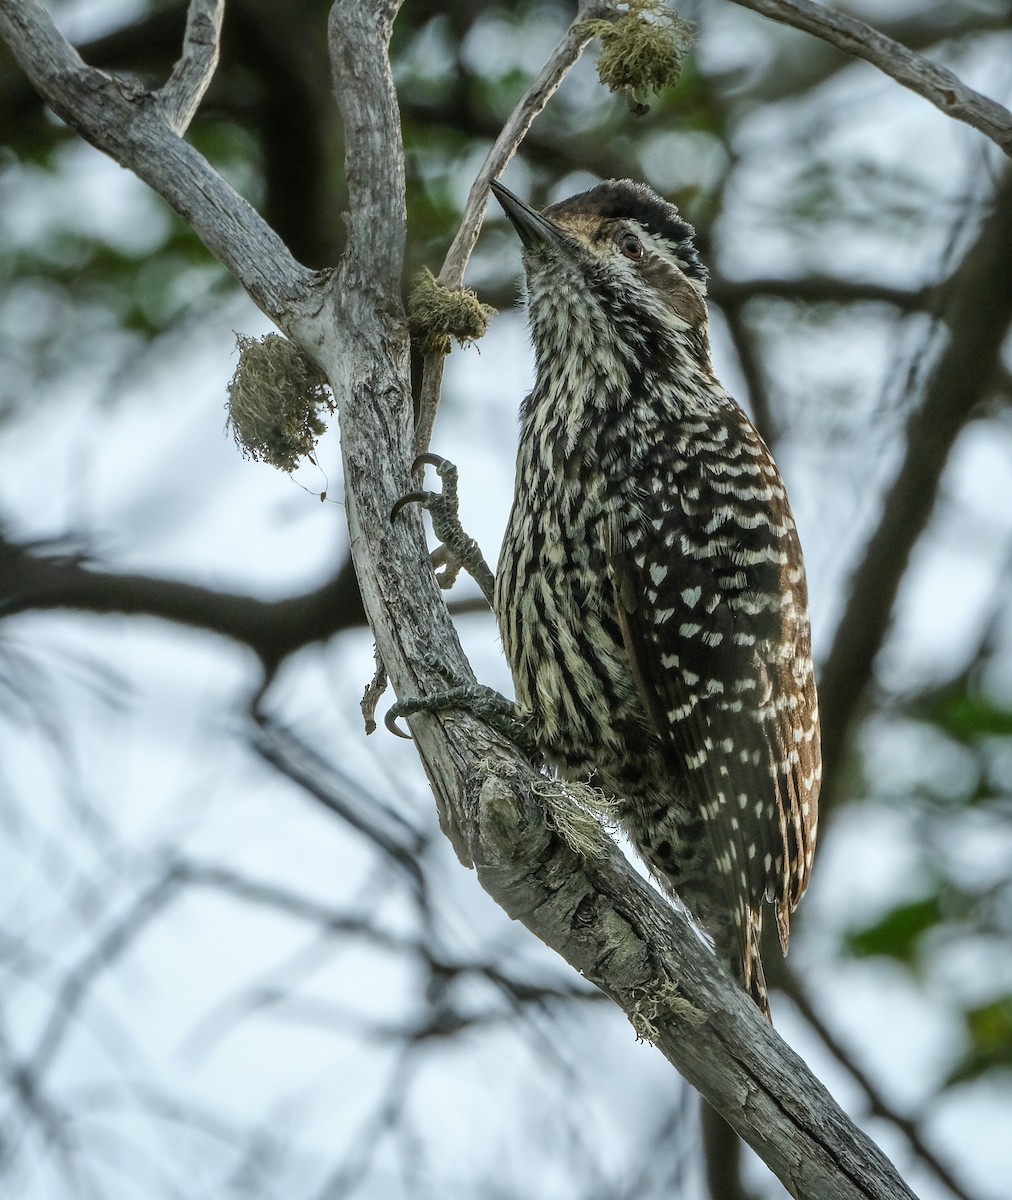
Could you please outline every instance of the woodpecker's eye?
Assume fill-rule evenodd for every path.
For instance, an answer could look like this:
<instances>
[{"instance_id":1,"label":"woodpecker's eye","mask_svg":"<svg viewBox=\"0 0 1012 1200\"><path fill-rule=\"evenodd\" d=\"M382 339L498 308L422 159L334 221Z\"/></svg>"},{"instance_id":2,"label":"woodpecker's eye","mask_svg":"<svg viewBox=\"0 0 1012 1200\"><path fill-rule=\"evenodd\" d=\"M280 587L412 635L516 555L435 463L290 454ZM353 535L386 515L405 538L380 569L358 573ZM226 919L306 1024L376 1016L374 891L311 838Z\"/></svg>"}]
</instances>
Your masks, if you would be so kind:
<instances>
[{"instance_id":1,"label":"woodpecker's eye","mask_svg":"<svg viewBox=\"0 0 1012 1200\"><path fill-rule=\"evenodd\" d=\"M628 258L632 260L639 260L643 258L645 252L643 244L637 236L630 232L624 232L618 236L618 245L622 253Z\"/></svg>"}]
</instances>

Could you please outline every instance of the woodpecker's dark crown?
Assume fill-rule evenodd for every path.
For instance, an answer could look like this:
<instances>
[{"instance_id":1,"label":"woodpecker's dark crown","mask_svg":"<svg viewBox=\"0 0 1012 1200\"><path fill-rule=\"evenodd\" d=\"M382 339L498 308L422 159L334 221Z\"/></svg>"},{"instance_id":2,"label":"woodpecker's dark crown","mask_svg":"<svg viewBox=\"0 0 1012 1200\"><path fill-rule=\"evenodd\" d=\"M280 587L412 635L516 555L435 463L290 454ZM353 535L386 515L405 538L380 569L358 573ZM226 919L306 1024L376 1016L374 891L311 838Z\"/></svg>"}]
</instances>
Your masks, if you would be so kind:
<instances>
[{"instance_id":1,"label":"woodpecker's dark crown","mask_svg":"<svg viewBox=\"0 0 1012 1200\"><path fill-rule=\"evenodd\" d=\"M699 256L695 243L695 231L674 206L663 199L648 185L628 180L609 180L545 209L544 216L566 227L573 218L600 218L603 227L611 228L613 222L635 224L671 256L686 276L705 286L707 271Z\"/></svg>"}]
</instances>

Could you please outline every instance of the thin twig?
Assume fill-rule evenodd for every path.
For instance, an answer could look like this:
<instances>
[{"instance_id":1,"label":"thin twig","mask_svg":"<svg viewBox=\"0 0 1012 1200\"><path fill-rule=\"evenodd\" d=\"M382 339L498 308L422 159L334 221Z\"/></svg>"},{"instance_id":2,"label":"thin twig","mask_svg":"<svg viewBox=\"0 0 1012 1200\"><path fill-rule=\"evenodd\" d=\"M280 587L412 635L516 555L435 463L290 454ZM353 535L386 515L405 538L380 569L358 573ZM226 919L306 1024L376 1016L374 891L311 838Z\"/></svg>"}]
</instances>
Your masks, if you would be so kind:
<instances>
[{"instance_id":1,"label":"thin twig","mask_svg":"<svg viewBox=\"0 0 1012 1200\"><path fill-rule=\"evenodd\" d=\"M742 304L752 299L779 298L801 303L842 305L857 304L883 304L892 306L902 312L910 312L928 308L942 284L933 284L911 289L886 285L868 280L851 280L841 277L818 273L795 278L779 277L756 277L748 279L734 280L711 273L707 287L708 298L722 306Z\"/></svg>"},{"instance_id":2,"label":"thin twig","mask_svg":"<svg viewBox=\"0 0 1012 1200\"><path fill-rule=\"evenodd\" d=\"M172 129L180 136L187 130L212 79L218 61L225 0L191 0L188 10L182 55L175 65L169 79L157 95L163 116Z\"/></svg>"},{"instance_id":3,"label":"thin twig","mask_svg":"<svg viewBox=\"0 0 1012 1200\"><path fill-rule=\"evenodd\" d=\"M170 870L158 878L138 896L125 914L111 925L91 946L76 966L67 972L51 1004L48 1017L36 1039L35 1047L25 1061L24 1068L38 1082L51 1065L62 1045L73 1020L97 979L130 948L140 934L175 898L181 883Z\"/></svg>"},{"instance_id":4,"label":"thin twig","mask_svg":"<svg viewBox=\"0 0 1012 1200\"><path fill-rule=\"evenodd\" d=\"M472 185L460 224L437 278L442 286L452 289L461 287L467 264L477 239L488 202L490 182L499 177L525 138L537 116L541 113L592 39L587 26L589 19L607 16L611 8L583 0L575 18L555 48L542 70L518 102L493 144ZM440 396L445 358L442 353L431 353L424 360L415 439L416 453L421 454L428 450Z\"/></svg>"},{"instance_id":5,"label":"thin twig","mask_svg":"<svg viewBox=\"0 0 1012 1200\"><path fill-rule=\"evenodd\" d=\"M831 10L809 0L733 0L738 4L772 20L800 29L833 45L845 53L866 61L902 85L926 99L946 115L970 125L996 143L1006 155L1012 156L1012 113L1002 105L967 86L952 72L919 55L855 17Z\"/></svg>"},{"instance_id":6,"label":"thin twig","mask_svg":"<svg viewBox=\"0 0 1012 1200\"><path fill-rule=\"evenodd\" d=\"M771 446L775 445L779 431L776 426L762 358L758 350L755 336L746 323L743 312L744 304L736 298L728 299L723 304L724 317L745 383L752 418L763 439Z\"/></svg>"},{"instance_id":7,"label":"thin twig","mask_svg":"<svg viewBox=\"0 0 1012 1200\"><path fill-rule=\"evenodd\" d=\"M458 287L462 281L465 269L476 240L488 201L490 183L500 175L523 141L534 121L560 86L593 37L587 30L587 21L604 17L612 11L610 7L584 1L572 23L555 48L538 76L517 104L491 148L471 188L459 229L447 254L437 280L446 287Z\"/></svg>"}]
</instances>

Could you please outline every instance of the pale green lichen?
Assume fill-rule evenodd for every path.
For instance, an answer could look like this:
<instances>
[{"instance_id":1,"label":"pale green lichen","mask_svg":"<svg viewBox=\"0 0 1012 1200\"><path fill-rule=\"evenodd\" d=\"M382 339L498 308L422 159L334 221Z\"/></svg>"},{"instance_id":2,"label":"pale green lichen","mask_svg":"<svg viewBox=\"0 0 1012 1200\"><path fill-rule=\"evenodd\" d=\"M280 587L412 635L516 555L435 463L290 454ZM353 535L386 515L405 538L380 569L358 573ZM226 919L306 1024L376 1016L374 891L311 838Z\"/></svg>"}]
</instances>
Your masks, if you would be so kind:
<instances>
[{"instance_id":1,"label":"pale green lichen","mask_svg":"<svg viewBox=\"0 0 1012 1200\"><path fill-rule=\"evenodd\" d=\"M487 332L488 325L497 312L493 307L481 302L473 290L464 288L450 289L441 285L426 267L415 279L408 298L407 313L412 339L423 354L449 354L452 336L462 346L478 340Z\"/></svg>"},{"instance_id":2,"label":"pale green lichen","mask_svg":"<svg viewBox=\"0 0 1012 1200\"><path fill-rule=\"evenodd\" d=\"M587 21L582 28L592 36L600 39L601 47L597 65L599 79L612 91L626 91L633 109L639 115L649 110L637 97L649 93L658 93L666 87L674 86L680 77L682 60L692 41L692 27L661 0L627 0L618 16Z\"/></svg>"},{"instance_id":3,"label":"pale green lichen","mask_svg":"<svg viewBox=\"0 0 1012 1200\"><path fill-rule=\"evenodd\" d=\"M584 858L602 858L611 844L607 829L616 825L617 800L599 789L584 783L544 779L534 784L532 790L543 802L546 819L549 825L567 844L574 853Z\"/></svg>"},{"instance_id":4,"label":"pale green lichen","mask_svg":"<svg viewBox=\"0 0 1012 1200\"><path fill-rule=\"evenodd\" d=\"M633 1006L629 1016L638 1040L656 1042L659 1032L655 1022L665 1014L670 1014L678 1019L697 1026L705 1022L707 1015L682 996L675 981L666 980L651 988L636 988L632 994Z\"/></svg>"},{"instance_id":5,"label":"pale green lichen","mask_svg":"<svg viewBox=\"0 0 1012 1200\"><path fill-rule=\"evenodd\" d=\"M236 442L244 455L256 461L264 461L286 472L293 471L301 459L310 456L326 427L321 411L334 412L335 404L328 390L325 376L292 341L272 333L258 339L237 333L236 340L240 358L236 370L228 386L228 422Z\"/></svg>"}]
</instances>

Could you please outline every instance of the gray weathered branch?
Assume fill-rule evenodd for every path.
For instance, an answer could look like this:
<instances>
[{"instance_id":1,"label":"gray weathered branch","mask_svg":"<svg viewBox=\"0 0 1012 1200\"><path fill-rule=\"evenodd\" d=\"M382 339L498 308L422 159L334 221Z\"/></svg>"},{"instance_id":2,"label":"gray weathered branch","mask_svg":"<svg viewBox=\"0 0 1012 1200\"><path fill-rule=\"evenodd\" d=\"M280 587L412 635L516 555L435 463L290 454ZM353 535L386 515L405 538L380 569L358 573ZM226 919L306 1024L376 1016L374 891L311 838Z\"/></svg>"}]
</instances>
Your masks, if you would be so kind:
<instances>
[{"instance_id":1,"label":"gray weathered branch","mask_svg":"<svg viewBox=\"0 0 1012 1200\"><path fill-rule=\"evenodd\" d=\"M803 30L833 45L845 53L865 60L905 87L923 97L948 116L972 126L996 143L1007 155L1012 156L1012 113L1000 104L967 86L952 72L919 55L860 20L808 0L732 0L737 4L775 21Z\"/></svg>"},{"instance_id":2,"label":"gray weathered branch","mask_svg":"<svg viewBox=\"0 0 1012 1200\"><path fill-rule=\"evenodd\" d=\"M159 102L166 120L175 133L182 135L188 127L212 78L218 62L221 31L224 14L224 0L191 0L188 11L183 51L168 80L159 93Z\"/></svg>"},{"instance_id":3,"label":"gray weathered branch","mask_svg":"<svg viewBox=\"0 0 1012 1200\"><path fill-rule=\"evenodd\" d=\"M263 309L325 368L338 399L352 551L365 609L398 695L422 694L442 685L421 662L430 650L463 675L468 668L430 569L419 517L410 512L390 522L391 505L407 488L413 438L406 324L400 298L405 236L403 148L387 49L397 0L338 0L331 13L330 35L336 94L345 122L351 212L348 247L337 272L317 276L299 265L261 219L170 126L157 100L139 87L85 67L34 0L9 1L0 8L0 29L24 69L55 110L86 138L150 183L190 224ZM650 1039L777 1173L793 1195L818 1200L910 1200L911 1194L881 1152L855 1126L719 967L688 921L642 881L615 846L602 837L599 854L581 858L545 823L544 778L485 727L465 713L421 714L411 724L448 834L495 900L623 1008L640 1034Z\"/></svg>"}]
</instances>

